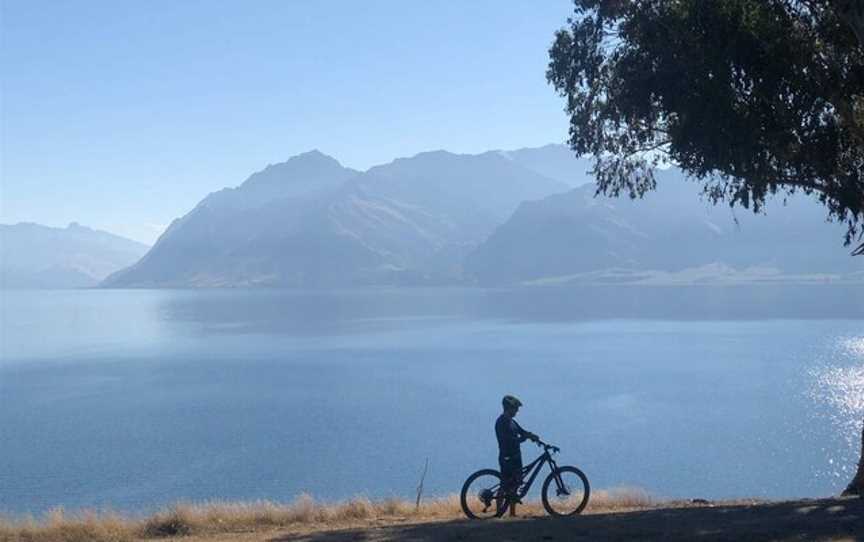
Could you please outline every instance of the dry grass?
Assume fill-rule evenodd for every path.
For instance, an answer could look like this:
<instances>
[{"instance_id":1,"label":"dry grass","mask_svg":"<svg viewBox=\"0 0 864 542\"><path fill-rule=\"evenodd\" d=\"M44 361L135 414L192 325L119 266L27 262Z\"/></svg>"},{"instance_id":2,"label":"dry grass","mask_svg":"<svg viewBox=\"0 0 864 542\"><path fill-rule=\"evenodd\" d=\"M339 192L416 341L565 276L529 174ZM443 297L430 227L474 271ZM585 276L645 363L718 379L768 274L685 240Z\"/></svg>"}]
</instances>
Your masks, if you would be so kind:
<instances>
[{"instance_id":1,"label":"dry grass","mask_svg":"<svg viewBox=\"0 0 864 542\"><path fill-rule=\"evenodd\" d=\"M587 508L586 512L602 512L652 508L659 505L659 501L643 489L634 487L621 487L604 490L600 490L592 493Z\"/></svg>"},{"instance_id":2,"label":"dry grass","mask_svg":"<svg viewBox=\"0 0 864 542\"><path fill-rule=\"evenodd\" d=\"M134 527L128 519L109 512L99 513L89 511L72 515L65 513L61 507L48 512L42 520L38 521L33 518L13 521L0 519L0 542L127 542L135 539Z\"/></svg>"},{"instance_id":3,"label":"dry grass","mask_svg":"<svg viewBox=\"0 0 864 542\"><path fill-rule=\"evenodd\" d=\"M361 497L337 503L321 503L306 495L302 495L289 504L267 501L241 502L210 502L194 504L179 503L143 519L125 517L109 512L87 512L69 514L60 509L53 510L41 519L0 520L0 542L124 542L145 539L234 532L251 532L290 528L303 528L309 530L338 528L372 522L405 521L431 521L463 517L457 495L424 501L418 511L413 503L397 499L374 501ZM644 490L627 488L593 492L587 512L648 508L658 505ZM519 508L520 515L541 515L545 513L538 502L529 502Z\"/></svg>"}]
</instances>

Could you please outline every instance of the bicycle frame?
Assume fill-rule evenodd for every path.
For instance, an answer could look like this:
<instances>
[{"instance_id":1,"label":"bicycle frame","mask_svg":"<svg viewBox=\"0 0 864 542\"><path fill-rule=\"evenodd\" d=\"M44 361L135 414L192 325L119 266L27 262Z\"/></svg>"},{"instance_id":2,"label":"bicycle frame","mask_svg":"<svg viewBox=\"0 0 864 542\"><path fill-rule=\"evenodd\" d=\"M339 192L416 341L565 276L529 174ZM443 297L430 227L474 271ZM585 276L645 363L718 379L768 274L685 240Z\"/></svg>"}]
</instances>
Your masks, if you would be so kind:
<instances>
[{"instance_id":1,"label":"bicycle frame","mask_svg":"<svg viewBox=\"0 0 864 542\"><path fill-rule=\"evenodd\" d=\"M533 461L522 468L522 483L517 491L518 496L521 500L530 490L533 483L539 474L543 466L548 463L553 473L558 469L557 465L548 449L545 449L543 453ZM560 488L562 480L557 480Z\"/></svg>"},{"instance_id":2,"label":"bicycle frame","mask_svg":"<svg viewBox=\"0 0 864 542\"><path fill-rule=\"evenodd\" d=\"M519 478L518 487L513 486L515 476L505 478L502 472L491 469L482 469L475 472L468 477L462 487L460 495L460 503L463 511L470 519L483 519L502 516L509 507L512 515L516 507L529 492L546 464L550 466L551 473L545 478L541 494L543 507L551 516L568 516L580 513L587 504L590 493L589 483L583 472L574 466L559 466L553 456L561 451L558 447L545 443L535 437L530 439L544 449L542 453L518 472ZM570 474L577 478L571 484L569 480ZM568 476L566 484L564 474ZM559 505L566 507L559 509Z\"/></svg>"}]
</instances>

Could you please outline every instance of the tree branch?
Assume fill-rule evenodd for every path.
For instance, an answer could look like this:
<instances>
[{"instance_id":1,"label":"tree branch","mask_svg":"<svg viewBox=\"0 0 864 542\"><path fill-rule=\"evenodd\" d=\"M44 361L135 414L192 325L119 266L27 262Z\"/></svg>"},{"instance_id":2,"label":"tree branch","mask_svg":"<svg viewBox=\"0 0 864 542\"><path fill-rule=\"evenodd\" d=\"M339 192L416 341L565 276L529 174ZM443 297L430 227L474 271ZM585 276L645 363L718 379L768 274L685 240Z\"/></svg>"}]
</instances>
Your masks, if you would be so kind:
<instances>
[{"instance_id":1,"label":"tree branch","mask_svg":"<svg viewBox=\"0 0 864 542\"><path fill-rule=\"evenodd\" d=\"M663 140L665 141L658 142L652 145L645 147L641 147L633 150L625 154L624 157L628 158L637 154L650 152L658 149L661 147L671 144L671 140Z\"/></svg>"}]
</instances>

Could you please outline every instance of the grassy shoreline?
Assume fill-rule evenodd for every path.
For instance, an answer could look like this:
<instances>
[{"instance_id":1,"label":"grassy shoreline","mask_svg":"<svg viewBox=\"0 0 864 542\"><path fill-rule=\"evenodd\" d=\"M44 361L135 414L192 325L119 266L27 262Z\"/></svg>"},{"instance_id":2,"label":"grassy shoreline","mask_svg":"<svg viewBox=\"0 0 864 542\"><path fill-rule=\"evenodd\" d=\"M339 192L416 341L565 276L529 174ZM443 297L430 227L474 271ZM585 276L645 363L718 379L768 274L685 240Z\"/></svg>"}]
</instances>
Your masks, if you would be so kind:
<instances>
[{"instance_id":1,"label":"grassy shoreline","mask_svg":"<svg viewBox=\"0 0 864 542\"><path fill-rule=\"evenodd\" d=\"M412 502L394 499L374 501L361 497L336 503L321 503L304 495L287 504L267 502L178 504L148 516L136 518L107 512L83 512L68 514L56 509L39 518L0 519L0 541L5 542L235 542L423 542L451 541L496 542L503 540L526 540L616 542L635 540L662 540L666 542L717 541L788 541L815 540L837 542L864 540L864 499L849 497L779 501L742 500L709 502L699 499L688 501L664 501L651 498L642 491L623 489L597 492L583 515L567 518L549 518L536 501L519 507L519 517L487 521L465 520L454 496L425 501L418 510Z\"/></svg>"},{"instance_id":2,"label":"grassy shoreline","mask_svg":"<svg viewBox=\"0 0 864 542\"><path fill-rule=\"evenodd\" d=\"M0 518L0 542L123 542L193 536L197 537L230 533L271 532L305 532L352 528L372 523L425 522L461 519L463 515L456 495L424 500L418 509L413 502L397 499L372 500L362 497L331 503L317 501L306 494L287 504L268 501L232 502L176 503L144 518L110 511L87 510L68 512L60 508L52 509L40 517ZM639 489L619 488L594 492L585 513L648 509L660 506L683 506L687 503L660 502ZM537 516L545 514L538 502L529 502L519 508L520 516Z\"/></svg>"}]
</instances>

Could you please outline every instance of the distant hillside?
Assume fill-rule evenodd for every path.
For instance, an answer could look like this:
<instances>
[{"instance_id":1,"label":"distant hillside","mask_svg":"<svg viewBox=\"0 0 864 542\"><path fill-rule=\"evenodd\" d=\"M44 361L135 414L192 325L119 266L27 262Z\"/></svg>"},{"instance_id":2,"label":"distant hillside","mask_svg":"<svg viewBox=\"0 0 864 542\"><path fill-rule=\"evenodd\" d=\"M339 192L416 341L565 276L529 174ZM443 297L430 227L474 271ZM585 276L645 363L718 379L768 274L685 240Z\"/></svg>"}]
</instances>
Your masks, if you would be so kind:
<instances>
[{"instance_id":1,"label":"distant hillside","mask_svg":"<svg viewBox=\"0 0 864 542\"><path fill-rule=\"evenodd\" d=\"M764 216L722 205L715 207L700 199L700 187L675 169L658 171L658 190L637 201L595 197L586 160L577 159L561 144L538 148L462 155L442 151L426 152L359 172L342 166L338 161L317 151L302 154L251 175L242 185L210 194L186 215L174 221L153 247L139 262L110 276L102 284L107 287L217 287L244 286L319 287L378 285L605 283L674 284L799 281L864 281L864 258L852 258L842 244L843 226L826 223L824 209L810 197L791 198L787 205L772 200Z\"/></svg>"},{"instance_id":2,"label":"distant hillside","mask_svg":"<svg viewBox=\"0 0 864 542\"><path fill-rule=\"evenodd\" d=\"M723 205L715 207L701 199L699 186L685 179L677 169L658 172L658 190L641 199L594 197L594 185L586 185L565 193L526 203L466 260L466 269L482 284L507 284L543 281L566 282L702 283L707 282L761 282L781 280L812 280L864 279L864 258L853 258L842 244L843 229L842 225L826 223L824 208L808 197L794 197L785 205L778 201L771 202L763 216L744 209L733 210Z\"/></svg>"},{"instance_id":3,"label":"distant hillside","mask_svg":"<svg viewBox=\"0 0 864 542\"><path fill-rule=\"evenodd\" d=\"M148 246L125 238L72 223L66 228L54 228L32 223L21 223L13 225L0 225L0 288L71 288L95 286L109 274L134 263L148 250Z\"/></svg>"},{"instance_id":4,"label":"distant hillside","mask_svg":"<svg viewBox=\"0 0 864 542\"><path fill-rule=\"evenodd\" d=\"M112 275L103 284L108 287L217 286L307 286L452 282L460 278L463 257L477 246L524 201L567 190L568 186L543 176L498 153L460 155L439 151L396 160L362 173L341 166L335 159L314 150L254 174L238 187L210 194L185 216L174 221L146 256L135 265Z\"/></svg>"},{"instance_id":5,"label":"distant hillside","mask_svg":"<svg viewBox=\"0 0 864 542\"><path fill-rule=\"evenodd\" d=\"M544 176L559 181L572 187L576 187L593 182L593 178L589 173L592 168L591 160L584 158L577 158L567 145L557 144L550 144L537 148L527 148L510 151L500 151L502 155L518 163L522 166L531 169Z\"/></svg>"}]
</instances>

